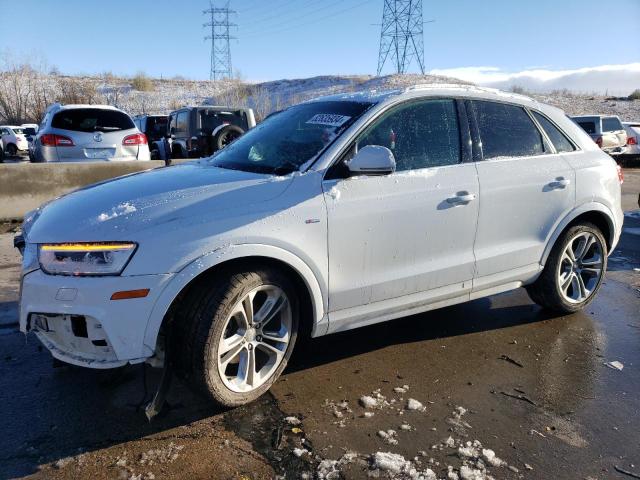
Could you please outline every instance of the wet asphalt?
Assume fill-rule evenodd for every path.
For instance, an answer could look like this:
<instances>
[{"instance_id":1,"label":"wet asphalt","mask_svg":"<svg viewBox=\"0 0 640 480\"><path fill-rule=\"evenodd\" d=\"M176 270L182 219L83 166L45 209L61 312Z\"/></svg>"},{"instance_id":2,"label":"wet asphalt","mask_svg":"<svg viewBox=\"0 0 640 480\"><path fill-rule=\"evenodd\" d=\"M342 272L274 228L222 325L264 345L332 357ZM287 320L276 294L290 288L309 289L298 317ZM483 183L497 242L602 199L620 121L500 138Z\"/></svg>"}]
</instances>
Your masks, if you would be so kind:
<instances>
[{"instance_id":1,"label":"wet asphalt","mask_svg":"<svg viewBox=\"0 0 640 480\"><path fill-rule=\"evenodd\" d=\"M455 450L441 445L450 435L456 443L477 440L507 463L488 469L495 479L585 479L634 478L618 470L640 474L640 270L640 237L637 230L627 230L610 260L606 280L596 300L585 311L568 316L551 315L533 304L522 290L310 341L296 352L286 372L270 393L252 405L234 410L217 410L174 381L166 412L149 424L141 411L159 377L156 371L139 365L112 372L99 372L72 367L54 367L49 354L31 337L25 338L15 327L19 256L10 247L11 234L0 234L0 479L27 476L42 478L273 478L278 475L293 478L317 475L320 460L338 460L343 478L364 478L381 473L372 469L371 456L379 451L398 453L421 469L428 467L444 479L449 465L458 471L462 460ZM626 171L624 206L631 211L640 188L640 172ZM357 400L377 390L388 402L380 408L365 410ZM397 444L389 444L376 432L395 429ZM625 217L625 228L640 229L640 215ZM422 402L424 411L406 409L409 398ZM622 371L605 365L615 360L623 365ZM284 419L293 415L302 422L295 426ZM463 407L468 412L456 420L456 407ZM307 449L299 458L293 448ZM407 385L405 393L393 390Z\"/></svg>"}]
</instances>

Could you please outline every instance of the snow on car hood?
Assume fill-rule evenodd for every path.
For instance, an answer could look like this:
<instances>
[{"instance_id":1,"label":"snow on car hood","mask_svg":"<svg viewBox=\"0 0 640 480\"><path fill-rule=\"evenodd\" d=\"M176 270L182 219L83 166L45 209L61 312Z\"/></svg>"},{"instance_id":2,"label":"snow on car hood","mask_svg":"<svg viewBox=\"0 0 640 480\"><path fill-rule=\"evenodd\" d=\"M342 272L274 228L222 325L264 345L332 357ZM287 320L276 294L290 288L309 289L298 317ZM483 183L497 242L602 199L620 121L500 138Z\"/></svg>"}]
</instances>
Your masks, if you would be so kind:
<instances>
[{"instance_id":1,"label":"snow on car hood","mask_svg":"<svg viewBox=\"0 0 640 480\"><path fill-rule=\"evenodd\" d=\"M35 243L93 241L136 240L136 234L169 222L184 221L194 218L230 215L235 211L245 211L253 205L259 205L280 195L290 183L291 179L218 168L201 163L189 163L168 168L163 168L131 175L89 186L61 197L40 208L28 234L28 242Z\"/></svg>"}]
</instances>

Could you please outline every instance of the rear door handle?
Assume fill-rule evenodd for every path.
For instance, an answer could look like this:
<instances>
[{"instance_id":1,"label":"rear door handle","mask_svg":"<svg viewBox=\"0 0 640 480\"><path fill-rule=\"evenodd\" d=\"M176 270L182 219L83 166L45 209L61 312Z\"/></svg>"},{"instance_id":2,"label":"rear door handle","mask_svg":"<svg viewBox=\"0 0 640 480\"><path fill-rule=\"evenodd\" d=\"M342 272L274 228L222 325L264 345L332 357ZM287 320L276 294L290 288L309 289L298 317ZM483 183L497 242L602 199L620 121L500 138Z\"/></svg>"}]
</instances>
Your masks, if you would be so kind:
<instances>
[{"instance_id":1,"label":"rear door handle","mask_svg":"<svg viewBox=\"0 0 640 480\"><path fill-rule=\"evenodd\" d=\"M465 205L476 199L476 195L466 192L460 192L456 196L447 198L447 203L454 205Z\"/></svg>"}]
</instances>

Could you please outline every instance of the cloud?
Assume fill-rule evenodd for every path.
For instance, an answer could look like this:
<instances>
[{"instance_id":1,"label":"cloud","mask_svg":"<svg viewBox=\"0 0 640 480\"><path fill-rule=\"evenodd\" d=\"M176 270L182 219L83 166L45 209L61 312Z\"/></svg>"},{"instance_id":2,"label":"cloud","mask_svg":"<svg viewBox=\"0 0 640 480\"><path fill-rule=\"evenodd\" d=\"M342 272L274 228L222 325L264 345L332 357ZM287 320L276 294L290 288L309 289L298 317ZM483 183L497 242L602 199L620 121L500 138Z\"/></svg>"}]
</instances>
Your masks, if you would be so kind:
<instances>
[{"instance_id":1,"label":"cloud","mask_svg":"<svg viewBox=\"0 0 640 480\"><path fill-rule=\"evenodd\" d=\"M617 65L605 65L568 70L552 70L545 68L532 68L517 72L507 72L498 67L490 66L476 66L445 69L434 69L430 73L436 75L443 75L457 78L482 85L500 88L504 89L516 85L532 91L546 92L557 89L567 89L578 92L599 93L607 93L615 95L627 95L640 86L640 63L632 63Z\"/></svg>"}]
</instances>

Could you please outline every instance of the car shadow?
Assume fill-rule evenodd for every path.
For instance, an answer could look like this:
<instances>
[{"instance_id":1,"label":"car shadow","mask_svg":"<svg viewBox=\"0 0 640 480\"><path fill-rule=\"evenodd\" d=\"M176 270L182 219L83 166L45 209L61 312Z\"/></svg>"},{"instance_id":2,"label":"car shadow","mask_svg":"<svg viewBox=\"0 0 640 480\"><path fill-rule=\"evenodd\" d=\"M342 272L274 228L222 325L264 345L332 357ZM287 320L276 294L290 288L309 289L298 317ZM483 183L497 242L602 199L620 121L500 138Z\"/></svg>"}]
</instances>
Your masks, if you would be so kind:
<instances>
[{"instance_id":1,"label":"car shadow","mask_svg":"<svg viewBox=\"0 0 640 480\"><path fill-rule=\"evenodd\" d=\"M361 328L304 341L306 348L298 348L292 357L287 371L292 372L303 370L349 357L367 353L394 345L408 344L512 327L557 318L558 314L544 310L529 301L525 293L520 292L526 304L496 307L491 297L406 317Z\"/></svg>"}]
</instances>

